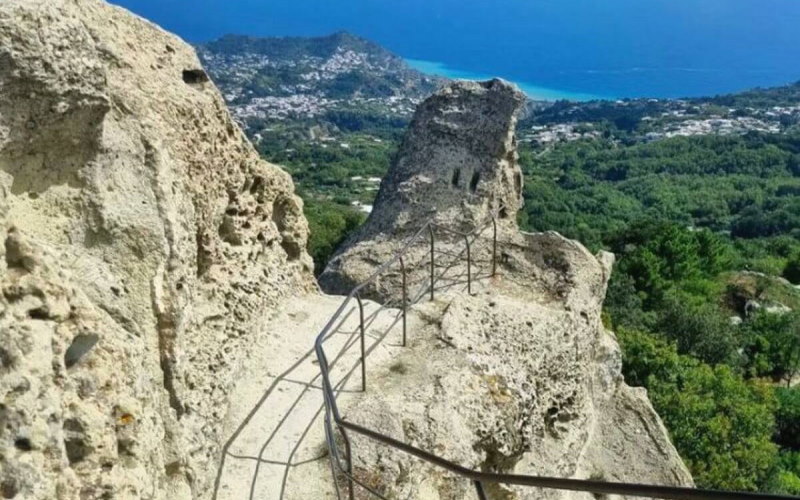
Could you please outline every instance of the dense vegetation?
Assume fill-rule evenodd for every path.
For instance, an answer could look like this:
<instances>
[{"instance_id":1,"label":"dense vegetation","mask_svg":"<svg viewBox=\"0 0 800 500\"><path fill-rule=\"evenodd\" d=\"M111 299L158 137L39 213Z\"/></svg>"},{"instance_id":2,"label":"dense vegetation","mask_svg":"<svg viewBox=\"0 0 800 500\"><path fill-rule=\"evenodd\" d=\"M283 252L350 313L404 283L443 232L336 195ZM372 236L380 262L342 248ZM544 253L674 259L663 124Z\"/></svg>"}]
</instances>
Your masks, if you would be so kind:
<instances>
[{"instance_id":1,"label":"dense vegetation","mask_svg":"<svg viewBox=\"0 0 800 500\"><path fill-rule=\"evenodd\" d=\"M800 387L795 385L800 375L800 291L794 286L800 284L800 135L787 128L780 134L751 133L746 135L678 137L649 142L635 138L650 125L641 118L664 111L668 103L642 100L622 107L606 102L580 106L564 102L540 113L540 122L574 119L576 114L605 132L598 137L539 149L522 143L520 154L526 181L520 225L527 230L555 230L583 242L593 250L608 249L618 256L605 303L605 321L616 332L624 353L624 374L629 384L645 387L699 486L800 494ZM310 249L320 270L336 247L364 218L351 202L371 203L378 186L364 180L384 175L406 122L367 109L334 111L324 118L336 140L308 141L308 123L265 132L259 147L266 157L287 166L300 187L312 231ZM757 92L707 101L711 106L754 105L795 100L800 85L763 94Z\"/></svg>"},{"instance_id":2,"label":"dense vegetation","mask_svg":"<svg viewBox=\"0 0 800 500\"><path fill-rule=\"evenodd\" d=\"M610 281L606 304L606 321L618 334L624 353L624 369L627 382L646 387L674 442L701 487L756 490L800 494L800 466L797 427L800 388L790 386L800 373L800 295L791 284L777 278L781 275L797 283L800 252L800 137L752 134L744 137L690 137L623 146L600 140L565 143L544 154L524 150L522 160L526 175L524 226L536 230L555 229L594 248L612 250L620 259Z\"/></svg>"},{"instance_id":3,"label":"dense vegetation","mask_svg":"<svg viewBox=\"0 0 800 500\"><path fill-rule=\"evenodd\" d=\"M405 119L388 116L378 110L363 109L358 111L343 109L328 111L323 120L332 130L318 124L303 122L262 127L258 149L265 158L281 165L291 173L305 204L305 213L312 231L308 249L314 259L316 273L321 272L337 247L367 216L353 204L371 204L380 185L376 180L385 174L407 123ZM325 140L309 140L310 129L323 136Z\"/></svg>"},{"instance_id":4,"label":"dense vegetation","mask_svg":"<svg viewBox=\"0 0 800 500\"><path fill-rule=\"evenodd\" d=\"M523 151L522 158L526 171L526 222L535 229L555 228L592 246L600 245L607 238L643 215L655 219L669 220L689 226L709 228L714 231L730 231L734 237L749 238L800 234L800 136L752 134L743 137L735 136L724 137L712 136L681 137L623 147L604 140L579 141L562 145L542 156L534 158L531 151Z\"/></svg>"}]
</instances>

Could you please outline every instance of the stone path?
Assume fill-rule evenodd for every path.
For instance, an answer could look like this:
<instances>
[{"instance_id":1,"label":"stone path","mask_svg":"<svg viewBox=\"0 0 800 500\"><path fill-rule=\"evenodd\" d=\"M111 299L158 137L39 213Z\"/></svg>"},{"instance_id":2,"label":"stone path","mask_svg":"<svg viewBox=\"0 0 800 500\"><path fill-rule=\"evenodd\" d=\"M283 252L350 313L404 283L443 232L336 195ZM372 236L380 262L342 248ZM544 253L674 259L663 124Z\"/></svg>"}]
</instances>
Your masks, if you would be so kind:
<instances>
[{"instance_id":1,"label":"stone path","mask_svg":"<svg viewBox=\"0 0 800 500\"><path fill-rule=\"evenodd\" d=\"M212 498L216 500L279 500L335 498L331 481L320 481L319 474L330 474L322 420L324 414L320 372L313 348L315 338L341 305L345 297L338 296L311 295L290 300L277 309L279 313L266 322L263 335L252 349L242 380L238 382L231 395L231 407L226 424L226 435L230 436L225 448ZM342 314L340 328L324 343L331 367L331 382L339 392L337 399L341 410L361 392L359 329L359 310L354 300ZM364 301L367 339L367 386L370 371L386 365L399 354L402 331L400 324L401 314L398 309L382 308L374 302ZM466 290L465 274L454 268L437 285L437 300L449 292ZM408 316L408 330L410 335L419 330L421 320L410 310ZM315 477L314 481L304 481L303 477Z\"/></svg>"},{"instance_id":2,"label":"stone path","mask_svg":"<svg viewBox=\"0 0 800 500\"><path fill-rule=\"evenodd\" d=\"M294 498L285 489L291 475L302 474L305 467L317 471L319 459L327 456L322 425L323 404L320 371L312 348L314 339L342 303L344 297L313 295L293 300L281 308L281 312L265 326L266 338L254 348L249 379L241 381L232 394L232 408L229 415L228 432L231 437L225 455L215 494L216 500L251 499L267 500ZM325 344L331 366L331 383L338 386L340 403L361 392L358 307L354 304L345 311L342 327ZM367 359L369 384L369 366L390 360L400 348L401 327L389 328L401 318L397 309L384 309L378 313L379 306L373 302L364 301L368 354ZM319 491L320 499L333 493Z\"/></svg>"}]
</instances>

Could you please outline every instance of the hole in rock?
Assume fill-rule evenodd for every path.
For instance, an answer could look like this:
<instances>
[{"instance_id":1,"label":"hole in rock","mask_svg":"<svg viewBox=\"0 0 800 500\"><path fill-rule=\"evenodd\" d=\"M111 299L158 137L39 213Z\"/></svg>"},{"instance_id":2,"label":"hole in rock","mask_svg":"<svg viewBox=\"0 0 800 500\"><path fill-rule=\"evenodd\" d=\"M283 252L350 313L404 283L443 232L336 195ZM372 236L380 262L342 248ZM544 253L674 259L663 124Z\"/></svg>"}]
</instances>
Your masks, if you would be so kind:
<instances>
[{"instance_id":1,"label":"hole in rock","mask_svg":"<svg viewBox=\"0 0 800 500\"><path fill-rule=\"evenodd\" d=\"M193 85L197 84L201 84L209 80L208 75L201 69L191 69L187 70L183 70L183 81L188 84Z\"/></svg>"},{"instance_id":2,"label":"hole in rock","mask_svg":"<svg viewBox=\"0 0 800 500\"><path fill-rule=\"evenodd\" d=\"M232 245L237 246L241 245L243 242L241 236L238 232L235 222L230 216L225 216L218 229L218 234L222 240Z\"/></svg>"},{"instance_id":3,"label":"hole in rock","mask_svg":"<svg viewBox=\"0 0 800 500\"><path fill-rule=\"evenodd\" d=\"M457 188L459 184L460 176L460 170L459 168L455 168L453 172L451 182L452 186Z\"/></svg>"},{"instance_id":4,"label":"hole in rock","mask_svg":"<svg viewBox=\"0 0 800 500\"><path fill-rule=\"evenodd\" d=\"M95 345L100 338L94 334L80 334L75 337L66 352L64 358L65 365L68 369L73 366L85 356Z\"/></svg>"},{"instance_id":5,"label":"hole in rock","mask_svg":"<svg viewBox=\"0 0 800 500\"><path fill-rule=\"evenodd\" d=\"M477 172L474 172L470 181L469 187L471 192L474 193L476 192L478 183L479 183L480 177L480 173L476 171Z\"/></svg>"},{"instance_id":6,"label":"hole in rock","mask_svg":"<svg viewBox=\"0 0 800 500\"><path fill-rule=\"evenodd\" d=\"M9 352L5 348L0 347L0 371L6 370L12 368L14 360Z\"/></svg>"},{"instance_id":7,"label":"hole in rock","mask_svg":"<svg viewBox=\"0 0 800 500\"><path fill-rule=\"evenodd\" d=\"M134 449L135 442L130 439L118 439L117 444L117 450L119 455L135 456Z\"/></svg>"},{"instance_id":8,"label":"hole in rock","mask_svg":"<svg viewBox=\"0 0 800 500\"><path fill-rule=\"evenodd\" d=\"M83 461L92 449L86 443L83 437L74 436L65 439L64 443L67 456L70 464L75 464Z\"/></svg>"},{"instance_id":9,"label":"hole in rock","mask_svg":"<svg viewBox=\"0 0 800 500\"><path fill-rule=\"evenodd\" d=\"M256 176L249 190L251 194L255 194L263 189L264 185L264 180L261 176Z\"/></svg>"},{"instance_id":10,"label":"hole in rock","mask_svg":"<svg viewBox=\"0 0 800 500\"><path fill-rule=\"evenodd\" d=\"M45 307L38 307L28 311L28 316L33 319L44 320L48 319L49 315Z\"/></svg>"},{"instance_id":11,"label":"hole in rock","mask_svg":"<svg viewBox=\"0 0 800 500\"><path fill-rule=\"evenodd\" d=\"M284 238L281 242L281 246L287 254L287 260L292 261L297 260L300 256L302 252L300 245L294 241L288 240Z\"/></svg>"},{"instance_id":12,"label":"hole in rock","mask_svg":"<svg viewBox=\"0 0 800 500\"><path fill-rule=\"evenodd\" d=\"M521 173L517 172L516 174L515 172L515 187L516 193L518 197L521 196L522 184L522 178Z\"/></svg>"},{"instance_id":13,"label":"hole in rock","mask_svg":"<svg viewBox=\"0 0 800 500\"><path fill-rule=\"evenodd\" d=\"M0 491L2 492L3 498L10 499L15 498L19 491L15 478L8 478L4 479L0 485Z\"/></svg>"},{"instance_id":14,"label":"hole in rock","mask_svg":"<svg viewBox=\"0 0 800 500\"><path fill-rule=\"evenodd\" d=\"M176 462L171 462L165 465L165 471L168 476L174 476L178 475L181 471L181 466L180 462L174 461Z\"/></svg>"},{"instance_id":15,"label":"hole in rock","mask_svg":"<svg viewBox=\"0 0 800 500\"><path fill-rule=\"evenodd\" d=\"M32 447L31 443L29 439L24 437L20 437L14 440L14 446L18 449L22 451L31 451Z\"/></svg>"}]
</instances>

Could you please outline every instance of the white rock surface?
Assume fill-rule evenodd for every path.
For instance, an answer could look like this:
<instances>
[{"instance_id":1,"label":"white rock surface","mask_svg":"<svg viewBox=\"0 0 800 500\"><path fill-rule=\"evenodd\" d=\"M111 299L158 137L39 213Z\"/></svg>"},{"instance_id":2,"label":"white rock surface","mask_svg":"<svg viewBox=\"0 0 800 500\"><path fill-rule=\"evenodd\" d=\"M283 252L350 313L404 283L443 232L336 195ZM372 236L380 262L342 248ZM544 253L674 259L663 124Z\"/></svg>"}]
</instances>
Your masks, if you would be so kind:
<instances>
[{"instance_id":1,"label":"white rock surface","mask_svg":"<svg viewBox=\"0 0 800 500\"><path fill-rule=\"evenodd\" d=\"M186 43L124 10L97 0L6 0L0 3L0 215L5 246L0 253L0 485L4 498L31 499L159 498L206 498L215 475L232 381L239 377L249 344L264 333L262 321L283 298L315 290L306 244L307 225L289 175L262 161L230 118L219 93L206 78L193 51Z\"/></svg>"},{"instance_id":2,"label":"white rock surface","mask_svg":"<svg viewBox=\"0 0 800 500\"><path fill-rule=\"evenodd\" d=\"M398 153L382 183L368 220L337 252L320 278L320 284L326 292L344 294L371 274L376 264L389 260L405 239L413 234L431 218L450 228L466 232L489 221L489 215L495 215L501 232L517 232L515 215L522 204L522 174L517 162L516 140L514 133L518 115L526 100L524 94L510 83L497 79L485 82L458 81L441 89L419 106ZM436 237L444 247L453 239L460 240L451 234L439 233ZM419 273L426 272L423 265Z\"/></svg>"},{"instance_id":3,"label":"white rock surface","mask_svg":"<svg viewBox=\"0 0 800 500\"><path fill-rule=\"evenodd\" d=\"M692 486L692 480L643 390L626 386L621 375L621 353L615 339L601 324L601 310L613 261L612 254L591 255L581 244L554 233L531 234L519 232L514 221L521 203L513 126L519 106L516 89L501 81L482 83L455 83L421 105L399 154L383 182L379 198L365 227L348 241L320 278L325 289L342 292L369 276L398 250L412 231L430 217L448 228L483 227L492 214L498 222L497 276L491 277L492 227L471 241L475 286L471 295L453 289L437 290L436 300L423 306L420 312L439 330L436 336L420 337L395 361L405 368L384 371L377 388L347 406L346 414L354 421L468 467L486 471ZM357 474L360 479L392 497L440 500L473 497L473 486L430 465L351 433ZM449 267L456 276L466 276L463 239L444 235L436 233L436 275ZM591 499L593 495L491 485L490 498L517 499ZM431 252L424 237L410 247L409 276L415 285L426 281ZM396 300L400 294L398 270L393 267L368 292L385 300ZM463 173L479 172L476 190L461 185Z\"/></svg>"},{"instance_id":4,"label":"white rock surface","mask_svg":"<svg viewBox=\"0 0 800 500\"><path fill-rule=\"evenodd\" d=\"M484 471L688 486L694 485L691 476L670 441L644 390L627 387L621 376L621 353L614 337L600 324L600 313L610 261L605 254L598 260L578 244L554 234L520 235L526 244L502 244L509 257L494 279L482 272L471 296L461 288L440 293L435 302L423 302L416 310L434 330L434 335L419 336L387 366L374 375L376 387L356 400L345 404L346 418L467 467ZM472 498L474 486L435 467L350 432L358 477L389 496L435 500ZM490 498L517 499L593 499L591 494L486 485Z\"/></svg>"},{"instance_id":5,"label":"white rock surface","mask_svg":"<svg viewBox=\"0 0 800 500\"><path fill-rule=\"evenodd\" d=\"M323 411L321 375L313 347L315 338L341 305L344 297L313 295L292 299L281 305L280 311L265 324L271 335L261 337L253 347L247 363L254 367L266 367L239 381L231 394L232 407L226 422L227 443L216 498L220 500L235 500L252 497L263 500L335 498L322 425ZM355 302L351 302L342 317L335 334L329 336L324 345L331 358L331 379L341 403L345 404L361 393L359 334L359 314ZM364 301L365 309L368 388L378 388L372 375L387 363L391 363L402 351L399 328L389 328L397 323L398 309L382 308L372 302ZM417 315L409 315L409 324L415 335L430 333Z\"/></svg>"}]
</instances>

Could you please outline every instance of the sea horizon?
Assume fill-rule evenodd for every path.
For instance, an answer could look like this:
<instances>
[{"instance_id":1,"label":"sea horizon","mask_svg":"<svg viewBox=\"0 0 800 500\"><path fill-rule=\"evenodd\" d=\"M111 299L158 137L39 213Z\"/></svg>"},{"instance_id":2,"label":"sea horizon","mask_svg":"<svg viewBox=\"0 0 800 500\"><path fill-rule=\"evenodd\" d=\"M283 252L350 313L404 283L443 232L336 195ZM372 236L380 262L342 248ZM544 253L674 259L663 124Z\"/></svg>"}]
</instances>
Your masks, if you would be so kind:
<instances>
[{"instance_id":1,"label":"sea horizon","mask_svg":"<svg viewBox=\"0 0 800 500\"><path fill-rule=\"evenodd\" d=\"M234 3L210 0L200 9L185 9L184 3L149 0L113 0L191 41L212 40L230 32L259 36L320 36L344 30L372 41L405 58L423 72L458 78L476 79L497 76L514 82L535 99L562 99L687 98L730 94L757 87L772 87L800 81L799 58L796 48L800 43L800 2L793 0L771 0L769 8L751 0L712 0L644 2L633 0L538 2L515 0L499 2L473 2L414 0L403 2L375 2L355 0L321 3L315 0L298 0L291 2Z\"/></svg>"},{"instance_id":2,"label":"sea horizon","mask_svg":"<svg viewBox=\"0 0 800 500\"><path fill-rule=\"evenodd\" d=\"M617 96L584 93L561 90L542 86L531 82L522 81L502 75L469 71L453 68L442 62L408 58L402 58L410 67L424 74L458 80L483 81L498 78L508 81L514 84L531 99L537 101L552 101L565 100L582 102L596 100L618 100Z\"/></svg>"}]
</instances>

